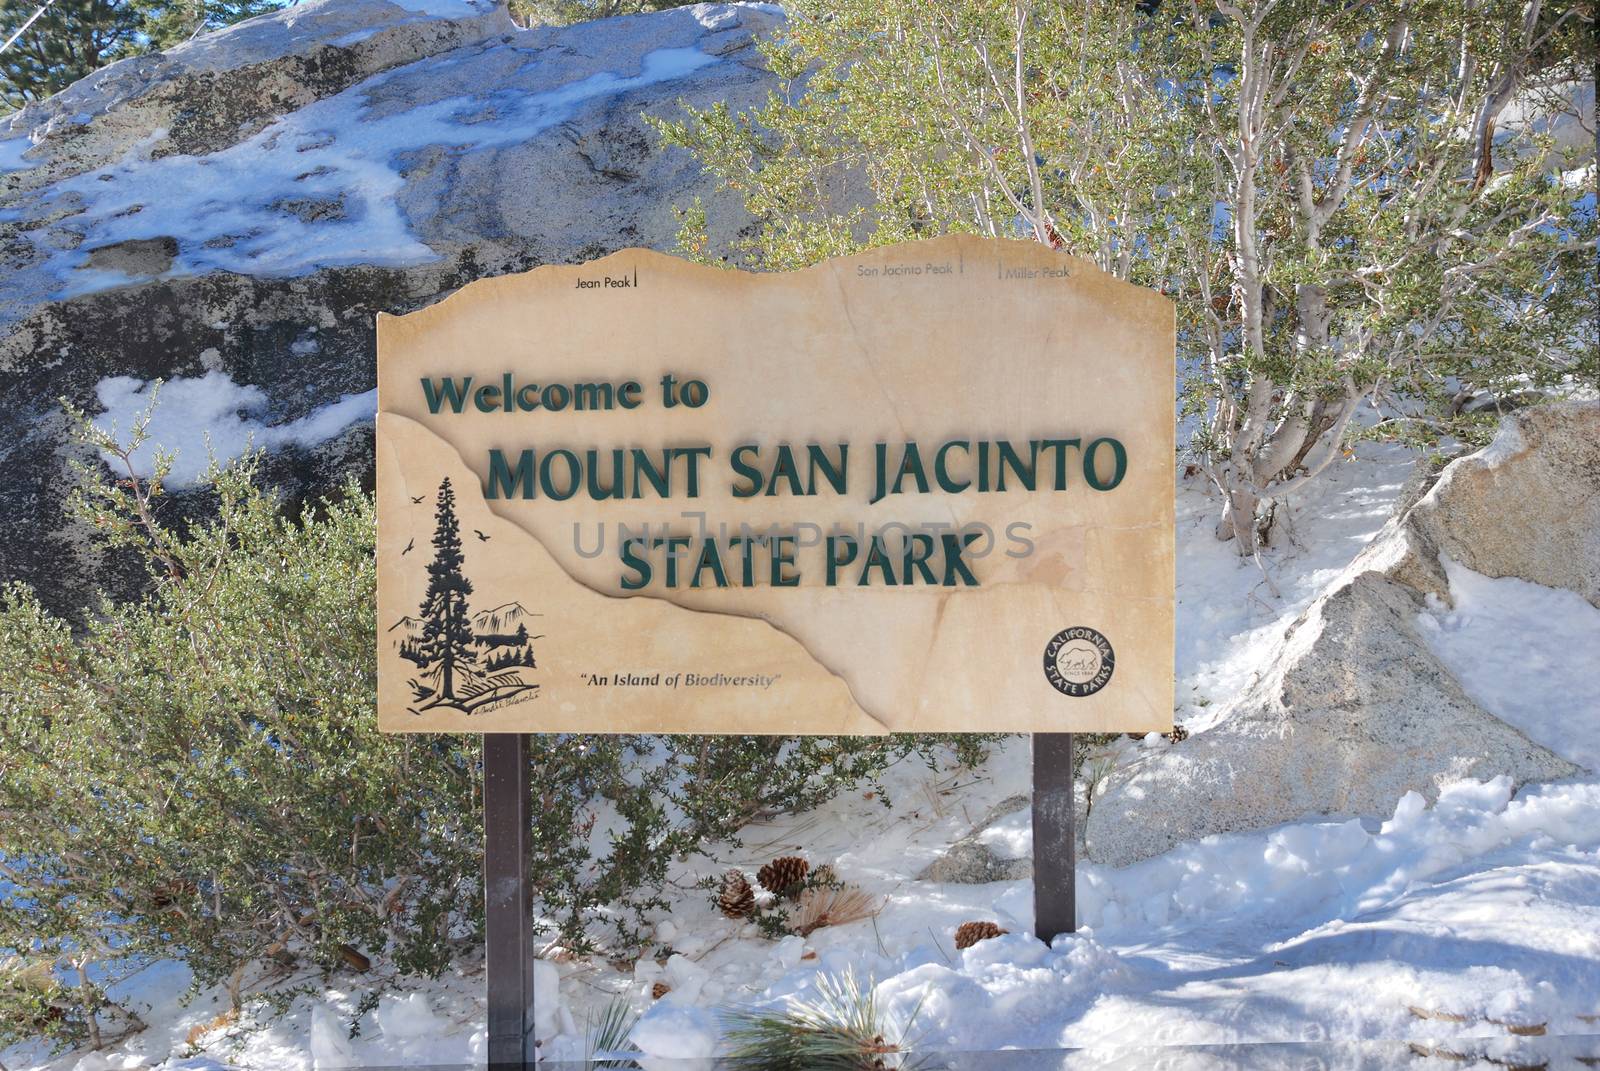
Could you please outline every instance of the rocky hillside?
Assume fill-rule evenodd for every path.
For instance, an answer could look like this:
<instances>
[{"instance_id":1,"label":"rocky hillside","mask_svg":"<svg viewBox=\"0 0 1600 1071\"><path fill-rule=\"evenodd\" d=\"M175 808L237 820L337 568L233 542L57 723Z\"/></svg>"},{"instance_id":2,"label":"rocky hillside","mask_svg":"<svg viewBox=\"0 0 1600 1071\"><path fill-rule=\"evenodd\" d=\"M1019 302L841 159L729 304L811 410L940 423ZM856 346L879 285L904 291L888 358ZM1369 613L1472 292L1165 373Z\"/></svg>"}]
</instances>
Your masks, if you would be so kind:
<instances>
[{"instance_id":1,"label":"rocky hillside","mask_svg":"<svg viewBox=\"0 0 1600 1071\"><path fill-rule=\"evenodd\" d=\"M292 495L320 491L369 468L376 312L409 312L476 278L592 257L631 245L670 249L678 224L673 208L716 194L686 154L658 150L641 113L672 114L680 101L748 105L764 97L772 83L752 44L782 16L764 5L709 5L562 28L518 29L491 0L308 0L168 51L117 63L0 124L0 467L0 578L27 580L61 610L83 605L92 579L117 572L60 518L72 457L59 397L126 422L148 399L148 380L167 379L162 420L184 446L174 483L191 483L205 465L205 430L223 455L251 441L274 450L267 474Z\"/></svg>"},{"instance_id":2,"label":"rocky hillside","mask_svg":"<svg viewBox=\"0 0 1600 1071\"><path fill-rule=\"evenodd\" d=\"M1253 679L1182 746L1149 751L1116 769L1096 794L1084 829L1087 852L1096 861L1120 867L1212 834L1260 829L1314 814L1343 817L1379 814L1408 791L1432 800L1450 783L1505 775L1516 785L1578 776L1577 744L1593 733L1599 711L1590 688L1565 711L1546 701L1511 725L1481 700L1486 693L1539 692L1550 666L1577 667L1579 680L1600 674L1600 651L1575 638L1571 649L1551 649L1510 628L1469 660L1445 658L1434 613L1461 601L1460 585L1507 577L1545 595L1540 607L1571 605L1573 621L1600 602L1600 401L1539 406L1508 418L1490 448L1453 462L1372 541L1305 611L1290 623Z\"/></svg>"}]
</instances>

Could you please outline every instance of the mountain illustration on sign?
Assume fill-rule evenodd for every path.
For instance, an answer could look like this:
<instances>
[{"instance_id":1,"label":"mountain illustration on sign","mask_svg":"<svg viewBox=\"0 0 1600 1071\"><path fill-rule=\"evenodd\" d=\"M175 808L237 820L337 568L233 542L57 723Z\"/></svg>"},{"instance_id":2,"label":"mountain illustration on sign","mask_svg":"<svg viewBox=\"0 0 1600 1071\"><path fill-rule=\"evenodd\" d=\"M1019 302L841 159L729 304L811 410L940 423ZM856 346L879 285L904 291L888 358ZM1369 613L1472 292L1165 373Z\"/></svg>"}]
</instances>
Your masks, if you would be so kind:
<instances>
[{"instance_id":1,"label":"mountain illustration on sign","mask_svg":"<svg viewBox=\"0 0 1600 1071\"><path fill-rule=\"evenodd\" d=\"M421 671L409 681L414 695L409 711L455 710L468 715L511 698L534 699L540 686L527 678L536 668L532 642L542 637L529 635L527 619L533 616L519 602L509 602L473 614L468 601L475 589L463 572L464 558L459 520L455 512L455 496L448 477L439 486L426 594L416 615L405 615L388 628L392 646L402 658L415 664Z\"/></svg>"}]
</instances>

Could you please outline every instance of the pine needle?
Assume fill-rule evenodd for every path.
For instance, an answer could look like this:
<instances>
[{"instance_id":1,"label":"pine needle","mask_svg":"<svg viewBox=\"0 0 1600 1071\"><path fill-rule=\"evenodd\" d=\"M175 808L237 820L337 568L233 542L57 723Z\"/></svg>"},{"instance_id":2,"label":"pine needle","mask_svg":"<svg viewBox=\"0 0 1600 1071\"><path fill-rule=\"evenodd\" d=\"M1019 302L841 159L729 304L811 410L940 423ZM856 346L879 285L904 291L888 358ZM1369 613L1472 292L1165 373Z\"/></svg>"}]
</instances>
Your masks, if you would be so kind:
<instances>
[{"instance_id":1,"label":"pine needle","mask_svg":"<svg viewBox=\"0 0 1600 1071\"><path fill-rule=\"evenodd\" d=\"M875 897L856 886L848 884L834 887L816 886L807 889L800 895L793 925L794 932L802 936L807 936L817 929L826 926L838 926L876 916L882 905Z\"/></svg>"},{"instance_id":2,"label":"pine needle","mask_svg":"<svg viewBox=\"0 0 1600 1071\"><path fill-rule=\"evenodd\" d=\"M908 1050L903 1029L893 1041L870 982L864 987L851 970L841 975L823 975L816 984L816 996L809 1000L792 997L783 1008L736 1009L726 1013L725 1040L730 1047L727 1066L738 1071L871 1071L909 1066L902 1062Z\"/></svg>"},{"instance_id":3,"label":"pine needle","mask_svg":"<svg viewBox=\"0 0 1600 1071\"><path fill-rule=\"evenodd\" d=\"M605 1007L596 1023L589 1029L587 1061L599 1067L616 1068L632 1068L638 1065L631 1060L624 1055L634 1050L629 1039L639 1017L631 1008L626 998L620 996L612 999Z\"/></svg>"}]
</instances>

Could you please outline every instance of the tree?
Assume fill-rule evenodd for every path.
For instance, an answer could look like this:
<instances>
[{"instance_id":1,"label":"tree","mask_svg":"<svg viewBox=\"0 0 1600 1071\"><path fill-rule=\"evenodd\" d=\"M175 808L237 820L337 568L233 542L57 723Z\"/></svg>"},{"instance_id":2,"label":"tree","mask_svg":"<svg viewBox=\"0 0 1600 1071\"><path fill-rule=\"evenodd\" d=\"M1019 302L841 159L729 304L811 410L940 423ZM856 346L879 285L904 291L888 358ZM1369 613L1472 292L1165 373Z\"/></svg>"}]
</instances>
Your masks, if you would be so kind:
<instances>
[{"instance_id":1,"label":"tree","mask_svg":"<svg viewBox=\"0 0 1600 1071\"><path fill-rule=\"evenodd\" d=\"M22 31L0 58L0 105L13 109L48 97L99 68L124 57L173 46L209 30L273 10L282 5L274 0L19 0L0 0L0 42Z\"/></svg>"},{"instance_id":2,"label":"tree","mask_svg":"<svg viewBox=\"0 0 1600 1071\"><path fill-rule=\"evenodd\" d=\"M163 50L213 30L285 7L286 0L126 0L129 4L140 12L142 19L141 31L151 50Z\"/></svg>"},{"instance_id":3,"label":"tree","mask_svg":"<svg viewBox=\"0 0 1600 1071\"><path fill-rule=\"evenodd\" d=\"M437 698L447 701L455 700L454 682L457 668L475 665L476 656L472 649L473 634L467 599L474 589L462 572L463 558L458 520L455 515L453 490L447 476L441 483L436 502L436 528L432 543L436 554L428 567L429 582L421 612L424 620L421 645L428 664L438 668L440 683Z\"/></svg>"},{"instance_id":4,"label":"tree","mask_svg":"<svg viewBox=\"0 0 1600 1071\"><path fill-rule=\"evenodd\" d=\"M1419 443L1484 441L1496 406L1600 380L1596 333L1592 146L1561 146L1554 131L1574 117L1573 93L1594 61L1592 8L1516 0L1418 5L1381 0L1335 5L1310 0L1132 5L1061 0L799 0L767 54L782 85L763 107L739 114L718 105L657 126L667 143L686 147L743 199L758 225L733 251L745 266L785 270L866 246L955 231L1032 239L1088 258L1110 273L1162 290L1177 302L1187 452L1222 494L1217 533L1249 554L1274 533L1275 506L1337 460L1356 435L1384 435ZM687 211L682 244L704 256L703 212Z\"/></svg>"},{"instance_id":5,"label":"tree","mask_svg":"<svg viewBox=\"0 0 1600 1071\"><path fill-rule=\"evenodd\" d=\"M0 101L14 109L30 101L43 99L137 47L142 18L132 5L101 0L54 0L39 14L43 0L0 0L0 40L8 39L33 18L32 22L0 57Z\"/></svg>"},{"instance_id":6,"label":"tree","mask_svg":"<svg viewBox=\"0 0 1600 1071\"><path fill-rule=\"evenodd\" d=\"M1192 77L1185 93L1216 156L1202 187L1223 210L1226 238L1191 244L1188 257L1201 372L1191 377L1188 411L1200 421L1191 449L1224 498L1218 533L1248 553L1273 532L1271 508L1339 458L1363 400L1378 414L1376 432L1434 441L1445 435L1480 441L1489 431L1463 404L1481 393L1500 400L1527 387L1544 390L1594 377L1594 211L1566 181L1580 161L1563 157L1546 131L1572 108L1562 88L1577 84L1585 54L1592 66L1592 12L1530 3L1367 4L1263 3L1188 8L1177 37ZM1521 114L1519 136L1495 138L1496 124L1515 102ZM1590 280L1584 295L1571 292L1562 278Z\"/></svg>"}]
</instances>

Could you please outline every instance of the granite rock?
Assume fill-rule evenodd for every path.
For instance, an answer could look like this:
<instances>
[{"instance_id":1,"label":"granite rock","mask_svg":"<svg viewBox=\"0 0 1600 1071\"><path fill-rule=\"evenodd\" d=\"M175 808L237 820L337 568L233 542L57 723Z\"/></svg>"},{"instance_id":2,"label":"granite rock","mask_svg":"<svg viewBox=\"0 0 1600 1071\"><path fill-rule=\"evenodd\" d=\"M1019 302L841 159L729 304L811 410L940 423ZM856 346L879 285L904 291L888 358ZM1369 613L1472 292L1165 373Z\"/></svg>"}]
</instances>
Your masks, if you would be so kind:
<instances>
[{"instance_id":1,"label":"granite rock","mask_svg":"<svg viewBox=\"0 0 1600 1071\"><path fill-rule=\"evenodd\" d=\"M72 613L91 602L97 585L127 592L138 572L102 552L64 519L62 505L73 480L69 461L88 456L68 442L59 399L99 412L105 382L222 376L259 402L249 415L263 427L286 428L367 395L375 385L375 315L415 310L478 278L586 259L632 245L672 250L682 207L702 197L716 221L712 249L725 249L744 216L686 152L661 149L641 115L678 115L679 102L753 106L775 85L754 45L782 19L770 5L712 4L572 26L520 30L488 0L308 0L162 53L121 61L0 122L0 446L0 580L27 580L56 609ZM348 476L371 479L371 419L333 430L315 418L316 437L278 436L266 475L292 500L337 490ZM173 501L177 513L204 510L203 492L189 490Z\"/></svg>"},{"instance_id":2,"label":"granite rock","mask_svg":"<svg viewBox=\"0 0 1600 1071\"><path fill-rule=\"evenodd\" d=\"M1207 835L1256 829L1317 815L1337 818L1386 815L1405 792L1417 791L1431 799L1448 782L1507 774L1518 784L1578 775L1583 771L1476 704L1434 654L1416 625L1428 597L1449 598L1441 556L1492 576L1510 576L1575 591L1596 602L1600 538L1600 402L1539 407L1510 416L1489 448L1447 465L1432 488L1397 516L1339 578L1288 627L1252 685L1228 704L1211 727L1170 748L1140 751L1109 776L1086 822L1085 847L1091 861L1123 866Z\"/></svg>"}]
</instances>

